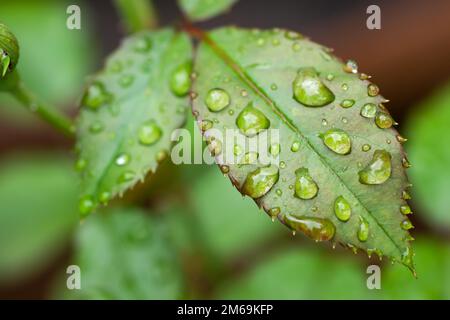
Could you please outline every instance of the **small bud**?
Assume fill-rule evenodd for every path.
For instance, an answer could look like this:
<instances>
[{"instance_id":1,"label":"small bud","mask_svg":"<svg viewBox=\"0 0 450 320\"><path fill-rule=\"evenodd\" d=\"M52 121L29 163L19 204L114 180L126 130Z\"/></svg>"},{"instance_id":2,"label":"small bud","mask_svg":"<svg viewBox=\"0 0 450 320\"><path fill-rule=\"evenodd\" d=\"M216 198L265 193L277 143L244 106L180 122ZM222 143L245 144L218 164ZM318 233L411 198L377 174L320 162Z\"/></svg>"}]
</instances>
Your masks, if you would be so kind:
<instances>
[{"instance_id":1,"label":"small bud","mask_svg":"<svg viewBox=\"0 0 450 320\"><path fill-rule=\"evenodd\" d=\"M19 45L17 40L13 33L9 29L6 25L0 23L0 79L4 77L8 73L14 70L18 62L19 56Z\"/></svg>"}]
</instances>

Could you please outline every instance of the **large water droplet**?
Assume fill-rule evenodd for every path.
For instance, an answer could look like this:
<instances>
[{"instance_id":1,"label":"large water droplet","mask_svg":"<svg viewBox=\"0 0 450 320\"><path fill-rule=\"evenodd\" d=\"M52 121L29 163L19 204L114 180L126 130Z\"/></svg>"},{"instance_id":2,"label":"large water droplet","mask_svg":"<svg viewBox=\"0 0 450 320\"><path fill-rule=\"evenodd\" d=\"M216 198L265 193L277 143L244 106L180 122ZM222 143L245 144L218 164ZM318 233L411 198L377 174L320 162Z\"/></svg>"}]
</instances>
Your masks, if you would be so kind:
<instances>
[{"instance_id":1,"label":"large water droplet","mask_svg":"<svg viewBox=\"0 0 450 320\"><path fill-rule=\"evenodd\" d=\"M376 114L377 110L377 106L375 104L371 103L366 103L361 109L360 113L363 117L370 118L374 118Z\"/></svg>"},{"instance_id":2,"label":"large water droplet","mask_svg":"<svg viewBox=\"0 0 450 320\"><path fill-rule=\"evenodd\" d=\"M300 168L295 171L296 177L295 187L295 191L294 195L299 198L305 200L314 198L318 192L318 187L316 183L310 175L308 168Z\"/></svg>"},{"instance_id":3,"label":"large water droplet","mask_svg":"<svg viewBox=\"0 0 450 320\"><path fill-rule=\"evenodd\" d=\"M108 103L111 99L111 94L108 93L105 88L103 84L99 82L94 82L93 84L89 86L82 99L82 104L87 107L95 110L97 109L104 104Z\"/></svg>"},{"instance_id":4,"label":"large water droplet","mask_svg":"<svg viewBox=\"0 0 450 320\"><path fill-rule=\"evenodd\" d=\"M122 153L118 155L115 160L115 164L119 166L124 166L128 164L130 162L131 158L129 154L125 153Z\"/></svg>"},{"instance_id":5,"label":"large water droplet","mask_svg":"<svg viewBox=\"0 0 450 320\"><path fill-rule=\"evenodd\" d=\"M331 150L339 154L343 155L348 154L351 150L351 140L349 136L345 131L338 129L330 129L325 133L321 135L321 137L325 145Z\"/></svg>"},{"instance_id":6,"label":"large water droplet","mask_svg":"<svg viewBox=\"0 0 450 320\"><path fill-rule=\"evenodd\" d=\"M160 128L153 120L150 120L141 125L138 131L138 138L140 143L144 145L151 145L155 143L161 138L162 134L162 132Z\"/></svg>"},{"instance_id":7,"label":"large water droplet","mask_svg":"<svg viewBox=\"0 0 450 320\"><path fill-rule=\"evenodd\" d=\"M380 128L385 129L392 127L392 126L394 122L392 118L388 113L382 112L378 112L376 115L375 121L376 125Z\"/></svg>"},{"instance_id":8,"label":"large water droplet","mask_svg":"<svg viewBox=\"0 0 450 320\"><path fill-rule=\"evenodd\" d=\"M300 103L308 107L321 107L329 104L334 101L335 97L332 91L327 87L323 84L314 68L304 68L300 69L293 83L294 99Z\"/></svg>"},{"instance_id":9,"label":"large water droplet","mask_svg":"<svg viewBox=\"0 0 450 320\"><path fill-rule=\"evenodd\" d=\"M264 130L268 129L270 126L270 121L261 111L254 107L252 103L250 103L241 111L236 120L236 125L245 136L251 137L255 135Z\"/></svg>"},{"instance_id":10,"label":"large water droplet","mask_svg":"<svg viewBox=\"0 0 450 320\"><path fill-rule=\"evenodd\" d=\"M390 153L384 150L375 150L374 154L372 159L364 169L359 172L359 181L364 184L374 185L375 184L381 184L388 180L391 175L391 157Z\"/></svg>"},{"instance_id":11,"label":"large water droplet","mask_svg":"<svg viewBox=\"0 0 450 320\"><path fill-rule=\"evenodd\" d=\"M345 222L349 220L352 212L351 207L349 203L343 196L340 196L336 198L334 205L334 211L337 218L342 221Z\"/></svg>"},{"instance_id":12,"label":"large water droplet","mask_svg":"<svg viewBox=\"0 0 450 320\"><path fill-rule=\"evenodd\" d=\"M287 215L283 217L283 219L287 225L291 228L296 231L300 231L312 239L316 241L327 241L331 240L334 236L335 232L335 227L331 221L327 219L314 217L306 217L304 216L298 217L291 215Z\"/></svg>"},{"instance_id":13,"label":"large water droplet","mask_svg":"<svg viewBox=\"0 0 450 320\"><path fill-rule=\"evenodd\" d=\"M357 232L357 236L360 241L363 242L367 241L369 236L369 225L367 221L362 217L360 215L360 224Z\"/></svg>"},{"instance_id":14,"label":"large water droplet","mask_svg":"<svg viewBox=\"0 0 450 320\"><path fill-rule=\"evenodd\" d=\"M243 185L241 190L243 194L247 195L255 199L263 196L268 193L278 180L279 176L279 171L278 167L274 165L271 165L267 167L261 167L250 173L248 175Z\"/></svg>"},{"instance_id":15,"label":"large water droplet","mask_svg":"<svg viewBox=\"0 0 450 320\"><path fill-rule=\"evenodd\" d=\"M218 88L214 89L211 89L208 93L205 102L209 110L213 112L218 112L222 110L227 107L230 103L230 96L225 90Z\"/></svg>"},{"instance_id":16,"label":"large water droplet","mask_svg":"<svg viewBox=\"0 0 450 320\"><path fill-rule=\"evenodd\" d=\"M191 76L190 78L191 70L191 63L185 63L175 69L172 74L170 80L170 88L174 95L181 97L186 96L189 92L191 84Z\"/></svg>"}]
</instances>

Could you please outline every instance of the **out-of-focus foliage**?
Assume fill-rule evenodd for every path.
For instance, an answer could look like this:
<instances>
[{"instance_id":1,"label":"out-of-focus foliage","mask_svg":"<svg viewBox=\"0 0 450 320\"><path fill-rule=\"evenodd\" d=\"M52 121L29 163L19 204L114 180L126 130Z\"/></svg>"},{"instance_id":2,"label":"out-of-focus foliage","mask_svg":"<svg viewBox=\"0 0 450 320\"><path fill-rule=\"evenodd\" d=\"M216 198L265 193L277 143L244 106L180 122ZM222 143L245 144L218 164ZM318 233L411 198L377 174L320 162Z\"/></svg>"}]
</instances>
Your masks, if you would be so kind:
<instances>
[{"instance_id":1,"label":"out-of-focus foliage","mask_svg":"<svg viewBox=\"0 0 450 320\"><path fill-rule=\"evenodd\" d=\"M208 19L220 14L230 9L231 7L238 0L178 0L179 5L186 15L193 21L200 21Z\"/></svg>"},{"instance_id":2,"label":"out-of-focus foliage","mask_svg":"<svg viewBox=\"0 0 450 320\"><path fill-rule=\"evenodd\" d=\"M413 198L415 205L419 208L424 210L422 218L437 225L444 225L450 228L450 199L448 195L450 190L450 149L448 141L450 141L450 133L449 129L450 121L450 83L428 99L417 106L417 109L409 121L406 132L410 141L406 144L411 162L413 165L410 172L411 180L414 185L413 192Z\"/></svg>"},{"instance_id":3,"label":"out-of-focus foliage","mask_svg":"<svg viewBox=\"0 0 450 320\"><path fill-rule=\"evenodd\" d=\"M28 274L39 271L43 266L51 262L53 257L68 241L72 234L71 230L76 224L78 216L76 207L77 191L76 179L69 161L58 154L27 154L11 155L1 160L0 167L0 282L7 281L13 281Z\"/></svg>"},{"instance_id":4,"label":"out-of-focus foliage","mask_svg":"<svg viewBox=\"0 0 450 320\"><path fill-rule=\"evenodd\" d=\"M162 222L155 218L150 218L146 213L139 209L127 208L117 208L93 215L86 219L80 227L76 238L75 259L74 263L80 267L82 275L82 289L75 292L67 293L68 297L86 299L174 299L182 297L182 277L179 265L169 237L169 231Z\"/></svg>"},{"instance_id":5,"label":"out-of-focus foliage","mask_svg":"<svg viewBox=\"0 0 450 320\"><path fill-rule=\"evenodd\" d=\"M0 18L1 22L6 24L14 33L19 41L20 47L20 60L17 67L25 83L43 100L62 106L67 106L80 92L84 82L84 78L95 64L97 55L95 43L90 41L90 36L93 29L88 23L89 11L82 12L82 30L70 30L66 28L66 9L71 1L49 0L34 1L30 0L23 0L19 1L1 1ZM19 123L22 121L34 119L17 104L13 98L6 94L0 94L0 113L14 119Z\"/></svg>"}]
</instances>

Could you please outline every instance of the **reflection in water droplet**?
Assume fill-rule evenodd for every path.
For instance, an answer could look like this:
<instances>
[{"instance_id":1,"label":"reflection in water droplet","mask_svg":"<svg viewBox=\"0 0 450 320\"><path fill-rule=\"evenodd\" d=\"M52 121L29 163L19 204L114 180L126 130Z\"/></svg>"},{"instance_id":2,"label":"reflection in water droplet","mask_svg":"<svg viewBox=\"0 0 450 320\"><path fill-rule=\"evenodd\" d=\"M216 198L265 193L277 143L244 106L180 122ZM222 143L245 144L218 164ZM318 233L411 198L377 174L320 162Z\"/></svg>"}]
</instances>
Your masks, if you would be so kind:
<instances>
[{"instance_id":1,"label":"reflection in water droplet","mask_svg":"<svg viewBox=\"0 0 450 320\"><path fill-rule=\"evenodd\" d=\"M335 97L332 91L327 87L323 83L320 79L315 69L311 68L303 68L298 71L297 77L294 79L293 85L294 99L300 103L308 107L321 107L329 104L334 101Z\"/></svg>"},{"instance_id":2,"label":"reflection in water droplet","mask_svg":"<svg viewBox=\"0 0 450 320\"><path fill-rule=\"evenodd\" d=\"M244 135L250 137L254 136L264 130L268 129L270 126L270 120L259 110L253 106L253 103L250 103L241 111L236 120L236 125Z\"/></svg>"},{"instance_id":3,"label":"reflection in water droplet","mask_svg":"<svg viewBox=\"0 0 450 320\"><path fill-rule=\"evenodd\" d=\"M381 184L388 180L391 175L391 157L390 153L384 150L376 150L373 155L372 159L367 165L364 169L359 172L359 181L363 184L373 185L376 184Z\"/></svg>"},{"instance_id":4,"label":"reflection in water droplet","mask_svg":"<svg viewBox=\"0 0 450 320\"><path fill-rule=\"evenodd\" d=\"M271 165L267 167L263 167L259 168L252 172L248 174L246 179L242 187L241 192L244 194L256 199L261 197L268 193L278 180L279 176L279 172L278 167L274 165Z\"/></svg>"},{"instance_id":5,"label":"reflection in water droplet","mask_svg":"<svg viewBox=\"0 0 450 320\"><path fill-rule=\"evenodd\" d=\"M162 134L162 132L160 128L153 120L150 120L141 125L138 131L138 138L140 143L144 145L151 145L155 143L161 138Z\"/></svg>"},{"instance_id":6,"label":"reflection in water droplet","mask_svg":"<svg viewBox=\"0 0 450 320\"><path fill-rule=\"evenodd\" d=\"M227 107L230 103L230 96L225 90L218 88L209 91L206 98L205 102L209 110L213 112L218 112L222 110Z\"/></svg>"},{"instance_id":7,"label":"reflection in water droplet","mask_svg":"<svg viewBox=\"0 0 450 320\"><path fill-rule=\"evenodd\" d=\"M191 77L190 77L192 66L191 68L191 63L184 63L175 69L172 73L169 84L171 90L173 94L179 97L186 96L189 92L191 84Z\"/></svg>"},{"instance_id":8,"label":"reflection in water droplet","mask_svg":"<svg viewBox=\"0 0 450 320\"><path fill-rule=\"evenodd\" d=\"M309 217L303 216L299 217L287 214L283 218L285 224L295 231L301 231L307 236L316 241L327 241L331 240L334 236L335 232L335 227L331 221L325 218Z\"/></svg>"},{"instance_id":9,"label":"reflection in water droplet","mask_svg":"<svg viewBox=\"0 0 450 320\"><path fill-rule=\"evenodd\" d=\"M314 198L317 194L319 189L316 183L310 175L308 168L300 168L295 171L296 176L295 189L294 195L299 198L305 200Z\"/></svg>"},{"instance_id":10,"label":"reflection in water droplet","mask_svg":"<svg viewBox=\"0 0 450 320\"><path fill-rule=\"evenodd\" d=\"M355 75L358 71L358 66L356 62L357 61L352 60L348 60L345 66L344 67L344 71L350 73L354 73Z\"/></svg>"},{"instance_id":11,"label":"reflection in water droplet","mask_svg":"<svg viewBox=\"0 0 450 320\"><path fill-rule=\"evenodd\" d=\"M369 225L367 221L362 217L360 215L359 220L360 218L360 224L357 232L357 236L360 241L363 242L367 241L369 236Z\"/></svg>"},{"instance_id":12,"label":"reflection in water droplet","mask_svg":"<svg viewBox=\"0 0 450 320\"><path fill-rule=\"evenodd\" d=\"M320 136L325 144L328 148L336 153L343 155L348 154L351 150L351 140L349 136L345 131L338 129L330 129L325 133Z\"/></svg>"},{"instance_id":13,"label":"reflection in water droplet","mask_svg":"<svg viewBox=\"0 0 450 320\"><path fill-rule=\"evenodd\" d=\"M374 118L376 114L377 110L377 106L375 104L371 103L366 103L361 109L361 110L360 114L364 117L369 118Z\"/></svg>"},{"instance_id":14,"label":"reflection in water droplet","mask_svg":"<svg viewBox=\"0 0 450 320\"><path fill-rule=\"evenodd\" d=\"M337 218L342 221L345 222L349 220L352 212L351 207L349 203L343 196L340 196L336 198L334 205L334 211Z\"/></svg>"}]
</instances>

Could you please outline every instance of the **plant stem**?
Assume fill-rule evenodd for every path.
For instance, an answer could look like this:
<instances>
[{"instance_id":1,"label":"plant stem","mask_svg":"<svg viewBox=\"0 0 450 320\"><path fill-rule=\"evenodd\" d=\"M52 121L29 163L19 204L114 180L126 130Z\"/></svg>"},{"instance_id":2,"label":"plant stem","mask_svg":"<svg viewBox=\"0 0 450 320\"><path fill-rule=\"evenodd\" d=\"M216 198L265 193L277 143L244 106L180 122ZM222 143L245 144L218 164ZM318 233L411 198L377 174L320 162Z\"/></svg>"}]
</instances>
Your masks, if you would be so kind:
<instances>
[{"instance_id":1,"label":"plant stem","mask_svg":"<svg viewBox=\"0 0 450 320\"><path fill-rule=\"evenodd\" d=\"M132 33L147 29L155 29L158 25L158 16L152 1L150 0L115 0L114 2L117 10L123 21L128 32Z\"/></svg>"},{"instance_id":2,"label":"plant stem","mask_svg":"<svg viewBox=\"0 0 450 320\"><path fill-rule=\"evenodd\" d=\"M70 119L56 109L52 108L45 104L37 100L37 98L32 94L30 90L26 88L24 84L20 80L9 92L25 107L30 111L37 114L39 117L66 135L66 136L73 137L75 132L75 128Z\"/></svg>"}]
</instances>

